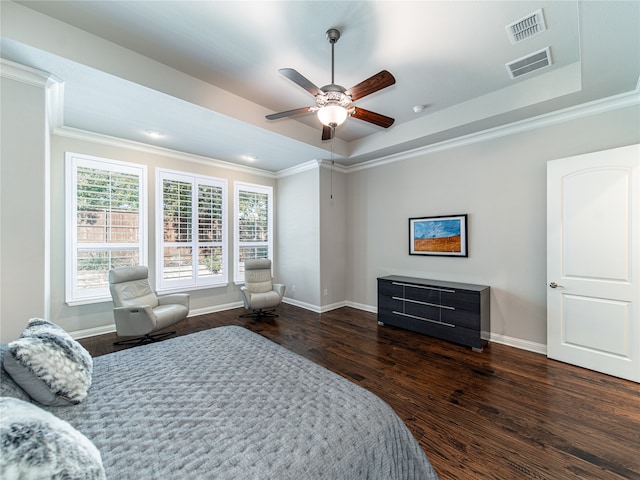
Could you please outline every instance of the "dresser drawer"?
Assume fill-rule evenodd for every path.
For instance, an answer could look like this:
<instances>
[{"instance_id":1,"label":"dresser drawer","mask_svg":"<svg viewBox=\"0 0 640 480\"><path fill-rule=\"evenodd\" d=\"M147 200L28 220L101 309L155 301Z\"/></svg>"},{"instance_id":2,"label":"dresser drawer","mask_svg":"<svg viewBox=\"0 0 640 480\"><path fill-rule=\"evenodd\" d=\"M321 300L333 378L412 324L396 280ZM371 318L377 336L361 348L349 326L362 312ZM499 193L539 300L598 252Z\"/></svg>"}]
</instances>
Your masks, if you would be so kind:
<instances>
[{"instance_id":1,"label":"dresser drawer","mask_svg":"<svg viewBox=\"0 0 640 480\"><path fill-rule=\"evenodd\" d=\"M403 301L399 299L392 297L384 295L378 295L378 310L397 311L403 311Z\"/></svg>"},{"instance_id":2,"label":"dresser drawer","mask_svg":"<svg viewBox=\"0 0 640 480\"><path fill-rule=\"evenodd\" d=\"M480 297L478 293L457 290L456 292L443 291L441 295L441 304L444 305L454 307L458 310L478 311L479 307Z\"/></svg>"},{"instance_id":3,"label":"dresser drawer","mask_svg":"<svg viewBox=\"0 0 640 480\"><path fill-rule=\"evenodd\" d=\"M480 314L476 311L465 310L456 308L452 310L444 307L441 310L441 321L452 324L457 326L464 327L478 331L481 329Z\"/></svg>"},{"instance_id":4,"label":"dresser drawer","mask_svg":"<svg viewBox=\"0 0 640 480\"><path fill-rule=\"evenodd\" d=\"M402 297L404 292L404 287L401 285L392 282L380 281L378 283L378 295L393 297L393 296Z\"/></svg>"},{"instance_id":5,"label":"dresser drawer","mask_svg":"<svg viewBox=\"0 0 640 480\"><path fill-rule=\"evenodd\" d=\"M441 310L439 306L432 306L421 304L414 303L410 301L404 301L404 310L399 310L400 312L421 319L429 320L439 322L441 321Z\"/></svg>"},{"instance_id":6,"label":"dresser drawer","mask_svg":"<svg viewBox=\"0 0 640 480\"><path fill-rule=\"evenodd\" d=\"M434 305L440 305L441 301L441 290L425 287L413 286L409 285L404 287L404 298L421 302Z\"/></svg>"}]
</instances>

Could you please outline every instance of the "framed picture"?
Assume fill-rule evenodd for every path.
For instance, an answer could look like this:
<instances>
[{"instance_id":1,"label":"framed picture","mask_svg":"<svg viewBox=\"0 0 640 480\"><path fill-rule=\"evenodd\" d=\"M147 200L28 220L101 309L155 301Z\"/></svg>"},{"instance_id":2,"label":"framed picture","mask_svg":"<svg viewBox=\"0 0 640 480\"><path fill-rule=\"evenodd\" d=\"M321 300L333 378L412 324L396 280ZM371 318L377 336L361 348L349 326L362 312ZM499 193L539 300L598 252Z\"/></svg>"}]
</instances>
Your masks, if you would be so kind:
<instances>
[{"instance_id":1,"label":"framed picture","mask_svg":"<svg viewBox=\"0 0 640 480\"><path fill-rule=\"evenodd\" d=\"M409 255L452 256L467 257L467 214L459 215L412 218L409 219Z\"/></svg>"}]
</instances>

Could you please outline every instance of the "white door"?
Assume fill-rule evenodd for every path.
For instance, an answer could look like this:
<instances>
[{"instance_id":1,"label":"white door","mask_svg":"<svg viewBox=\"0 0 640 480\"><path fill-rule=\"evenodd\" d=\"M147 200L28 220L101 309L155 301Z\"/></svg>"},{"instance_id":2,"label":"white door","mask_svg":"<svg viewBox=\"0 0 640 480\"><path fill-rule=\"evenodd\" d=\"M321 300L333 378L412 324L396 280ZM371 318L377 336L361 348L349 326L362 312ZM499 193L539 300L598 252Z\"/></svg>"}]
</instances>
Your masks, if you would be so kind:
<instances>
[{"instance_id":1,"label":"white door","mask_svg":"<svg viewBox=\"0 0 640 480\"><path fill-rule=\"evenodd\" d=\"M640 383L640 144L547 162L547 293L548 322L547 355L551 358Z\"/></svg>"}]
</instances>

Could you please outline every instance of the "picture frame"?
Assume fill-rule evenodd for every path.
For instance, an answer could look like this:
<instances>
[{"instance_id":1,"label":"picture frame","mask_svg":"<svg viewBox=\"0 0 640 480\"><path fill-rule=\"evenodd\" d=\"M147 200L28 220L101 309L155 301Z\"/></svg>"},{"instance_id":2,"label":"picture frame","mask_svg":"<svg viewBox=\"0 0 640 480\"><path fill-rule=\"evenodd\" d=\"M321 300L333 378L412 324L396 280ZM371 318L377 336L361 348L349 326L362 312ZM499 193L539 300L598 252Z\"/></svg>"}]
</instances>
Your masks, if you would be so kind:
<instances>
[{"instance_id":1,"label":"picture frame","mask_svg":"<svg viewBox=\"0 0 640 480\"><path fill-rule=\"evenodd\" d=\"M468 257L467 213L458 215L419 217L409 218L409 255Z\"/></svg>"}]
</instances>

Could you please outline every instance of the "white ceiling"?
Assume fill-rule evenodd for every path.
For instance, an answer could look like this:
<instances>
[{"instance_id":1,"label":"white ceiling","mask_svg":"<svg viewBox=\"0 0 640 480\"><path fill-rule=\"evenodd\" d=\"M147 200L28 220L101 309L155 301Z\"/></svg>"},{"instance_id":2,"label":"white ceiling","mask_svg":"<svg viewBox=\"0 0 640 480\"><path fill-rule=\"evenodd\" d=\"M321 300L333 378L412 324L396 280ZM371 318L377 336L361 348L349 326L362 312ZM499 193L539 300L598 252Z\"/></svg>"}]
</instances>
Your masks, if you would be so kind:
<instances>
[{"instance_id":1,"label":"white ceiling","mask_svg":"<svg viewBox=\"0 0 640 480\"><path fill-rule=\"evenodd\" d=\"M2 58L53 74L64 82L64 126L167 148L277 173L313 160L333 158L345 167L638 89L640 70L640 1L588 1L380 1L376 2L274 1L249 2L192 1L2 1ZM267 114L315 104L312 95L277 73L279 68L292 67L320 87L331 82L331 49L324 32L333 26L342 32L335 49L335 82L349 88L385 68L394 75L398 83L355 102L359 106L397 119L388 130L352 118L336 129L335 141L321 142L321 126L313 114L272 121L263 118ZM547 30L516 45L510 43L504 27L539 9L543 9ZM512 81L504 64L550 46L553 65ZM156 141L145 135L146 130L159 130L165 135ZM414 105L426 105L422 114L413 112ZM252 163L245 156L256 156Z\"/></svg>"}]
</instances>

